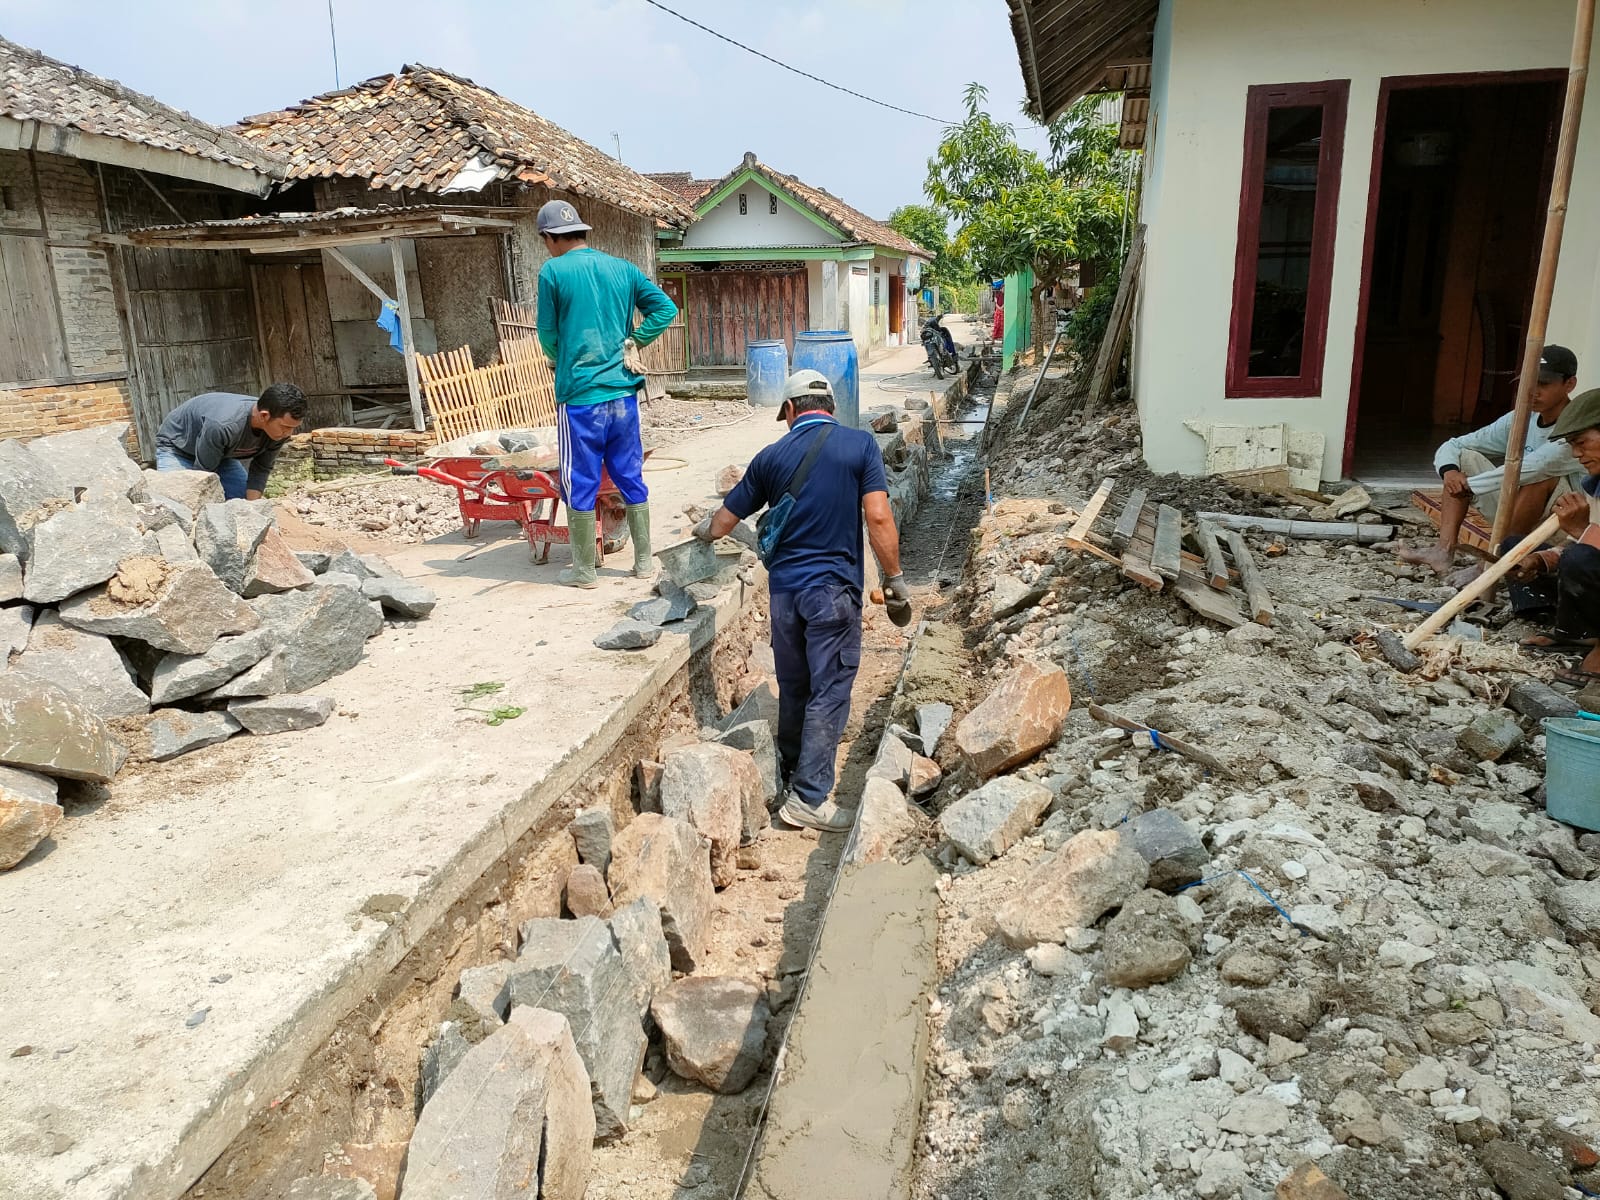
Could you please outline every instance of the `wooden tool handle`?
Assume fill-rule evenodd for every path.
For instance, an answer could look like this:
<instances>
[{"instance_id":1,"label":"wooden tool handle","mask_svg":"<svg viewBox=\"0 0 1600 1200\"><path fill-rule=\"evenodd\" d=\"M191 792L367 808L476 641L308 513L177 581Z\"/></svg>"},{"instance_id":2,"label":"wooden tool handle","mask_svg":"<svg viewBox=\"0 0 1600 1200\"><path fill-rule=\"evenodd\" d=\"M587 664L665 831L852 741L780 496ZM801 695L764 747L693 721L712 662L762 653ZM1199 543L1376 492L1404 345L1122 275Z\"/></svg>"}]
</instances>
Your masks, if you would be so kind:
<instances>
[{"instance_id":1,"label":"wooden tool handle","mask_svg":"<svg viewBox=\"0 0 1600 1200\"><path fill-rule=\"evenodd\" d=\"M1553 514L1514 547L1491 565L1474 581L1455 595L1404 639L1405 649L1413 650L1452 620L1467 607L1489 591L1525 557L1549 539L1559 528L1559 519Z\"/></svg>"}]
</instances>

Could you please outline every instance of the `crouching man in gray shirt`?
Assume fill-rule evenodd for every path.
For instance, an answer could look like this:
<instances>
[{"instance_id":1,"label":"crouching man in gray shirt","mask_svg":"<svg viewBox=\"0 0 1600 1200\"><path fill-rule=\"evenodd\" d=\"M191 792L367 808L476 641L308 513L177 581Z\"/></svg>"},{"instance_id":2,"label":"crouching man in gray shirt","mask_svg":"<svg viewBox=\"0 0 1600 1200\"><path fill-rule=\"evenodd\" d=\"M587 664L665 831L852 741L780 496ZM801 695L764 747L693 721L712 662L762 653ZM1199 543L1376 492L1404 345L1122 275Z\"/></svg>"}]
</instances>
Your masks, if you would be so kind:
<instances>
[{"instance_id":1,"label":"crouching man in gray shirt","mask_svg":"<svg viewBox=\"0 0 1600 1200\"><path fill-rule=\"evenodd\" d=\"M226 499L260 499L282 444L297 430L308 409L302 389L290 383L273 383L257 399L243 394L215 392L194 396L169 413L159 427L156 442L157 470L204 470L218 474Z\"/></svg>"}]
</instances>

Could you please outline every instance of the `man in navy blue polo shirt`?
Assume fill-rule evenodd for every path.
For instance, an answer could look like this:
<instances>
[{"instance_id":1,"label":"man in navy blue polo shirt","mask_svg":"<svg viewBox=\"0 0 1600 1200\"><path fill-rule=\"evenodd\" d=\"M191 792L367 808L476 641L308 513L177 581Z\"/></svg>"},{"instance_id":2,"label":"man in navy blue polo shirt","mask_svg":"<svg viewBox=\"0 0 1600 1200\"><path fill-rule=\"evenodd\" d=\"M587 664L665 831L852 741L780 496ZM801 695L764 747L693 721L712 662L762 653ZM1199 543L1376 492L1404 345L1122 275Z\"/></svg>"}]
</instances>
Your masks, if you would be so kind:
<instances>
[{"instance_id":1,"label":"man in navy blue polo shirt","mask_svg":"<svg viewBox=\"0 0 1600 1200\"><path fill-rule=\"evenodd\" d=\"M793 827L832 832L849 830L854 813L842 810L829 798L834 786L837 751L849 713L852 687L860 663L864 549L862 519L884 577L885 602L896 625L910 622L910 598L900 573L898 536L888 498L884 464L876 440L869 432L843 427L834 418L834 398L827 379L808 369L789 376L778 418L789 423L788 435L759 452L717 513L701 522L694 534L708 541L728 534L740 520L779 503L819 438L826 437L798 491L776 548L768 557L771 634L779 693L778 750L788 789L778 819Z\"/></svg>"}]
</instances>

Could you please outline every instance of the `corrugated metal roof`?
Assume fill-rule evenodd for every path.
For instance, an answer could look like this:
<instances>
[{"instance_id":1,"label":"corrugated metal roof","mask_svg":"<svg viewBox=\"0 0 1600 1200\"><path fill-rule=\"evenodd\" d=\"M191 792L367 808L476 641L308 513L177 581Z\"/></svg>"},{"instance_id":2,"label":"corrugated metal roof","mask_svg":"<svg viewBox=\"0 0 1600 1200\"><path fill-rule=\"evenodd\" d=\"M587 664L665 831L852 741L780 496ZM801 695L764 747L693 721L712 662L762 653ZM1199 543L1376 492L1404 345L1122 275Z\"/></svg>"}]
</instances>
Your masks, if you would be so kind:
<instances>
[{"instance_id":1,"label":"corrugated metal roof","mask_svg":"<svg viewBox=\"0 0 1600 1200\"><path fill-rule=\"evenodd\" d=\"M0 115L174 152L259 173L263 177L282 178L285 166L279 157L231 132L211 125L151 97L0 37Z\"/></svg>"},{"instance_id":2,"label":"corrugated metal roof","mask_svg":"<svg viewBox=\"0 0 1600 1200\"><path fill-rule=\"evenodd\" d=\"M680 198L535 113L471 81L432 67L409 65L396 74L378 76L342 90L320 95L283 110L246 118L235 127L243 137L287 159L288 179L354 178L367 180L374 189L441 192L466 168L492 164L499 178L530 184L544 184L675 225L687 224L692 213Z\"/></svg>"}]
</instances>

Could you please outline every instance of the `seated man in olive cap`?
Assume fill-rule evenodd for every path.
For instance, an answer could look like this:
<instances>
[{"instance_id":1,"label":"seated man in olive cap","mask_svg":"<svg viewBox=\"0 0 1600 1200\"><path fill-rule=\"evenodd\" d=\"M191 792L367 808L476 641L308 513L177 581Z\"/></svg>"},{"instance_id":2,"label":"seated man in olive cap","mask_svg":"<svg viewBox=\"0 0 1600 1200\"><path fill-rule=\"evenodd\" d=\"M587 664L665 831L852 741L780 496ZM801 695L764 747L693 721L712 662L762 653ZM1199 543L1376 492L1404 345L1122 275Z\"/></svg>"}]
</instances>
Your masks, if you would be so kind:
<instances>
[{"instance_id":1,"label":"seated man in olive cap","mask_svg":"<svg viewBox=\"0 0 1600 1200\"><path fill-rule=\"evenodd\" d=\"M1537 635L1522 642L1530 648L1572 647L1587 652L1576 668L1557 674L1557 680L1583 686L1600 678L1600 388L1575 396L1551 428L1550 437L1566 441L1586 474L1578 490L1557 497L1551 509L1570 541L1566 546L1536 551L1520 562L1514 573L1521 582L1553 592L1556 636Z\"/></svg>"}]
</instances>

